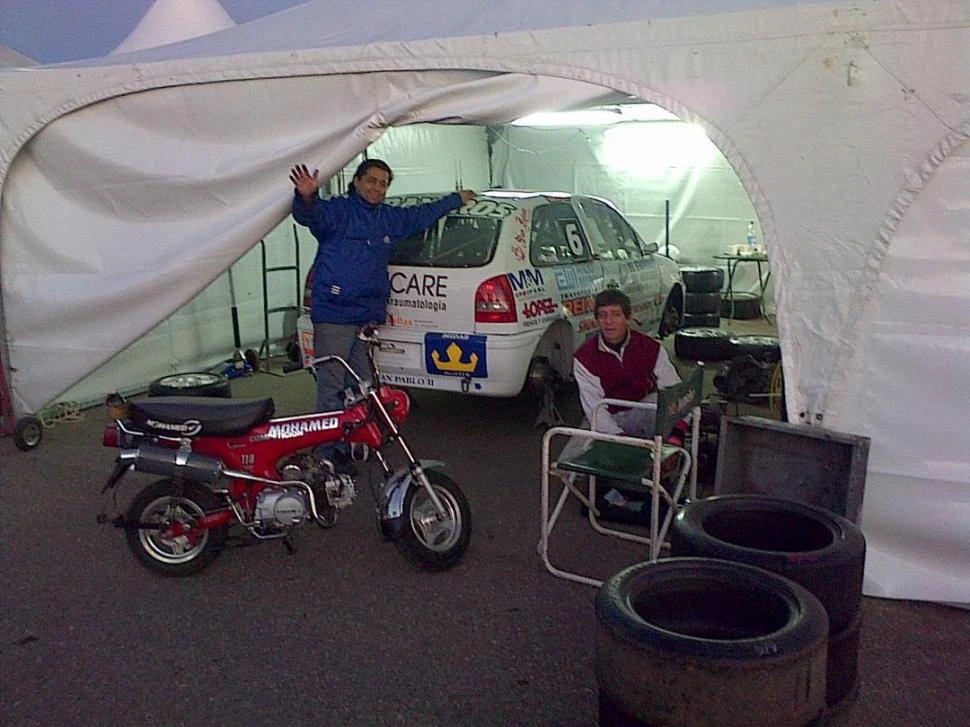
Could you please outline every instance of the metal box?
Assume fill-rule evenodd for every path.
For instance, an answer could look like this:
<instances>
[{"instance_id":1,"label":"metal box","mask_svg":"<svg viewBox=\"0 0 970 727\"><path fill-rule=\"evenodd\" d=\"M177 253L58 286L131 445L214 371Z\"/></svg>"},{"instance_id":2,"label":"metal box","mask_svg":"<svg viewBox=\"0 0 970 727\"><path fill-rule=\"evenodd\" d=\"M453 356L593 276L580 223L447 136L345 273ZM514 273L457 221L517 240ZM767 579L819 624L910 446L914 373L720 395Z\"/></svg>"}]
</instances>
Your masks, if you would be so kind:
<instances>
[{"instance_id":1,"label":"metal box","mask_svg":"<svg viewBox=\"0 0 970 727\"><path fill-rule=\"evenodd\" d=\"M721 421L714 489L715 494L730 494L737 493L770 495L820 506L857 523L863 499L870 438L838 432L823 428L791 424L757 417L725 417Z\"/></svg>"}]
</instances>

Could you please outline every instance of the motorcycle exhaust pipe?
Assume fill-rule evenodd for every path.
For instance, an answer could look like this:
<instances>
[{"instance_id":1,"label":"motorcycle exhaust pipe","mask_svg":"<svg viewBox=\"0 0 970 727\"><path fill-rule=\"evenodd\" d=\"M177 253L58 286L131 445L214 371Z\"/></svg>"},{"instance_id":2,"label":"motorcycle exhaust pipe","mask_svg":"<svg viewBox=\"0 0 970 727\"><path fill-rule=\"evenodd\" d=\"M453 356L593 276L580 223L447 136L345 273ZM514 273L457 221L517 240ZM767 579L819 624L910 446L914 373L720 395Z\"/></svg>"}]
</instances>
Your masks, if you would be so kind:
<instances>
[{"instance_id":1,"label":"motorcycle exhaust pipe","mask_svg":"<svg viewBox=\"0 0 970 727\"><path fill-rule=\"evenodd\" d=\"M212 485L218 483L223 475L223 463L219 459L183 450L148 445L144 445L135 450L123 451L119 457L119 462L129 462L135 471L193 480Z\"/></svg>"}]
</instances>

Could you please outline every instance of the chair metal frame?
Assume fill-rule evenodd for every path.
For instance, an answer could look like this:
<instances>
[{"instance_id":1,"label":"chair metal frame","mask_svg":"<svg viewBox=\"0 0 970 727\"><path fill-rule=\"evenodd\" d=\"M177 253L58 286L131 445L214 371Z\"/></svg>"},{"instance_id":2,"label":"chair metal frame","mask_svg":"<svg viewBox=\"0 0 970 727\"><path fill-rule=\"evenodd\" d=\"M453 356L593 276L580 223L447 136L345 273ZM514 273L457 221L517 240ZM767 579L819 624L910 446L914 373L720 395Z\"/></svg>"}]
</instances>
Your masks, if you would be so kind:
<instances>
[{"instance_id":1,"label":"chair metal frame","mask_svg":"<svg viewBox=\"0 0 970 727\"><path fill-rule=\"evenodd\" d=\"M571 493L587 508L589 522L596 532L649 546L649 559L656 562L665 543L666 535L689 475L688 500L696 499L697 477L696 464L700 429L700 389L703 373L699 367L686 383L657 392L657 402L638 402L608 398L599 402L593 413L591 429L559 426L548 429L542 439L541 508L542 526L538 552L547 570L555 576L599 587L603 581L558 568L550 561L549 550L550 536ZM576 471L559 469L559 462L551 460L551 441L559 435L613 443L652 451L652 471L649 477L643 476L638 484L650 491L650 537L603 526L598 520L599 512L595 505L596 476L589 474L587 490L584 494L575 483ZM660 407L676 412L677 402L667 403L665 393L684 392L686 384L688 391L692 385L698 389L692 398L693 406L687 411L692 415L690 451L664 442L665 431L656 431L652 439L596 431L597 414L609 405L658 410L658 428L661 427ZM663 462L675 454L680 454L683 460L676 483L670 492L661 480ZM557 476L563 484L556 504L550 513L550 476ZM658 506L662 496L667 501L668 509L661 525ZM626 473L617 473L618 478Z\"/></svg>"}]
</instances>

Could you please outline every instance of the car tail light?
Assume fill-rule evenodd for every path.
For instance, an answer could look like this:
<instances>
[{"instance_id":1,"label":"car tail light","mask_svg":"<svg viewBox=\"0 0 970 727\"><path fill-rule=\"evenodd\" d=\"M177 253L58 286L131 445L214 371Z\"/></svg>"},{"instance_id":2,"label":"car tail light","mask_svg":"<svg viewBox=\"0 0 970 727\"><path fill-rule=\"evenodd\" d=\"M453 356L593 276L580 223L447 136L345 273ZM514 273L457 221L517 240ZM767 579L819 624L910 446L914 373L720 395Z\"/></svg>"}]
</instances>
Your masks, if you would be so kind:
<instances>
[{"instance_id":1,"label":"car tail light","mask_svg":"<svg viewBox=\"0 0 970 727\"><path fill-rule=\"evenodd\" d=\"M480 284L475 295L475 323L513 323L517 321L517 316L514 296L508 279L504 274L489 279Z\"/></svg>"},{"instance_id":2,"label":"car tail light","mask_svg":"<svg viewBox=\"0 0 970 727\"><path fill-rule=\"evenodd\" d=\"M117 424L106 424L104 428L102 441L103 446L117 448L120 444L120 433Z\"/></svg>"}]
</instances>

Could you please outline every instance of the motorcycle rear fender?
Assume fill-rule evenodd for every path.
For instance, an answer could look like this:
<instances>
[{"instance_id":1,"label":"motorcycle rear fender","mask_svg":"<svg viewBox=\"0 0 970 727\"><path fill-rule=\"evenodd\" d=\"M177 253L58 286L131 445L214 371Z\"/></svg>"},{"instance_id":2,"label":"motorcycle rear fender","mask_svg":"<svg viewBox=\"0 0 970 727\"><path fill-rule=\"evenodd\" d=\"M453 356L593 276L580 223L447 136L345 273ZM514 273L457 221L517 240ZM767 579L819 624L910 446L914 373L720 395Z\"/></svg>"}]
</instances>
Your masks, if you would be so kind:
<instances>
[{"instance_id":1,"label":"motorcycle rear fender","mask_svg":"<svg viewBox=\"0 0 970 727\"><path fill-rule=\"evenodd\" d=\"M392 520L401 517L404 513L404 501L408 488L413 484L418 485L410 467L404 467L395 472L387 481L383 488L381 499L383 520ZM432 460L424 460L417 463L422 470L434 469L442 469L445 465L444 461Z\"/></svg>"}]
</instances>

